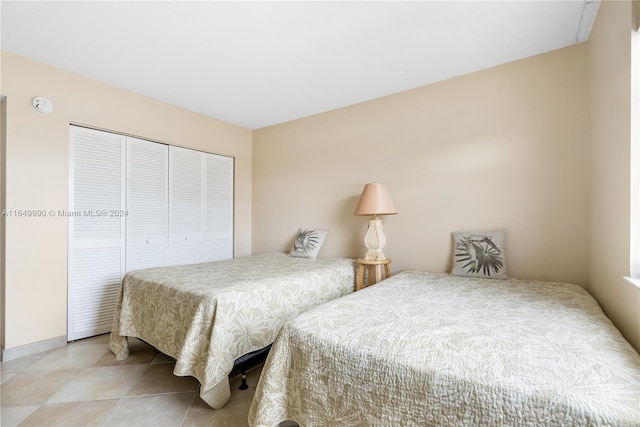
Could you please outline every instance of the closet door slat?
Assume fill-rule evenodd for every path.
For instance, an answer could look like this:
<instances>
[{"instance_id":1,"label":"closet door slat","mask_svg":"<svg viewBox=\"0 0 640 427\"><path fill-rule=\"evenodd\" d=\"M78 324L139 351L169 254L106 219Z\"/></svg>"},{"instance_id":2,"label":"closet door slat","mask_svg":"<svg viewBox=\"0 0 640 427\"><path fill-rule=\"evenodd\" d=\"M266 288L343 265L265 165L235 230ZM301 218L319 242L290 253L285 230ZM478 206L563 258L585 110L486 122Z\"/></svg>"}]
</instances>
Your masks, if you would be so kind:
<instances>
[{"instance_id":1,"label":"closet door slat","mask_svg":"<svg viewBox=\"0 0 640 427\"><path fill-rule=\"evenodd\" d=\"M233 258L233 158L204 153L206 170L205 183L205 222L203 256L203 262L227 259Z\"/></svg>"},{"instance_id":2,"label":"closet door slat","mask_svg":"<svg viewBox=\"0 0 640 427\"><path fill-rule=\"evenodd\" d=\"M126 195L127 203L126 220L127 234L126 257L126 271L162 266L167 265L168 247L168 146L136 138L127 137L127 190Z\"/></svg>"},{"instance_id":3,"label":"closet door slat","mask_svg":"<svg viewBox=\"0 0 640 427\"><path fill-rule=\"evenodd\" d=\"M125 136L72 126L70 132L70 205L68 255L68 340L74 340L110 331L121 279L125 269L125 226L124 217L110 214L125 209L124 181L125 177Z\"/></svg>"},{"instance_id":4,"label":"closet door slat","mask_svg":"<svg viewBox=\"0 0 640 427\"><path fill-rule=\"evenodd\" d=\"M202 156L200 152L179 147L169 146L169 234L170 238L169 249L169 265L189 264L201 262L203 207L202 177L203 173Z\"/></svg>"}]
</instances>

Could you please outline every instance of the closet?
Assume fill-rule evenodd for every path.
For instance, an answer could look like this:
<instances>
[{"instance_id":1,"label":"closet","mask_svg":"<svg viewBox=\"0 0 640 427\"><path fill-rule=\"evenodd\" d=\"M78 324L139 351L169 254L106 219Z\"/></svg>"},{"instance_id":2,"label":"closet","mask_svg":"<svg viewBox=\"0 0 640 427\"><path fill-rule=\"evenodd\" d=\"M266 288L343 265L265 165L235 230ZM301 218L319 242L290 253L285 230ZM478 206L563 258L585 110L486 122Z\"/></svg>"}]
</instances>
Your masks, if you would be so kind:
<instances>
[{"instance_id":1,"label":"closet","mask_svg":"<svg viewBox=\"0 0 640 427\"><path fill-rule=\"evenodd\" d=\"M110 332L122 277L127 271L160 266L214 261L233 258L233 158L163 144L118 134L70 125L70 193L68 255L68 341Z\"/></svg>"}]
</instances>

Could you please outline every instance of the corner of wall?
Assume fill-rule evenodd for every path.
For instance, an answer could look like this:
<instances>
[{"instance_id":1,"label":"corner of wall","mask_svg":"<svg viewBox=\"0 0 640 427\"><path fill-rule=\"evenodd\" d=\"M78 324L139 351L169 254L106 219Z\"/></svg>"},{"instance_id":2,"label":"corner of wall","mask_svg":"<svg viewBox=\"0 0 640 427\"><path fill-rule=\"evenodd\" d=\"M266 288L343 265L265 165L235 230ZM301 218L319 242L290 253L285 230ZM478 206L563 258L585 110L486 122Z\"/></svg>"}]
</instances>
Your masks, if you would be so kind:
<instances>
[{"instance_id":1,"label":"corner of wall","mask_svg":"<svg viewBox=\"0 0 640 427\"><path fill-rule=\"evenodd\" d=\"M632 135L631 131L632 67L631 49L632 35L632 3L628 1L603 1L588 42L588 60L590 121L589 212L590 220L589 237L590 259L588 277L589 290L615 325L636 350L640 350L640 327L638 323L640 295L637 288L629 285L624 278L629 275L631 254L631 185L632 181L631 160Z\"/></svg>"}]
</instances>

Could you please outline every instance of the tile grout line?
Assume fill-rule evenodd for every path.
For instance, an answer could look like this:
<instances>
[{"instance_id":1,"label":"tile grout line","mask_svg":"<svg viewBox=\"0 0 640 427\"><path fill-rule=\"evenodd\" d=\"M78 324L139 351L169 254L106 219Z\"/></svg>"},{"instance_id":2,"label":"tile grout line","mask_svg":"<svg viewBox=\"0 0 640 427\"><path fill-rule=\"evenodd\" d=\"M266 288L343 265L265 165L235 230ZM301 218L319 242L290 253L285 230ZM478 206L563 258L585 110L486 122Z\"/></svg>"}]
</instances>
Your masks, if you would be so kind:
<instances>
[{"instance_id":1,"label":"tile grout line","mask_svg":"<svg viewBox=\"0 0 640 427\"><path fill-rule=\"evenodd\" d=\"M182 426L185 422L190 411L196 400L196 399L199 395L198 390L199 392L199 386L198 388L193 394L193 396L185 412L179 425Z\"/></svg>"},{"instance_id":2,"label":"tile grout line","mask_svg":"<svg viewBox=\"0 0 640 427\"><path fill-rule=\"evenodd\" d=\"M98 425L103 426L107 421L123 403L123 399L125 398L127 394L137 383L132 383L128 388L123 394L123 395L119 397L116 403L100 422ZM138 382L144 374L149 368L151 366L151 362L158 356L156 355L150 362L146 363L146 367L141 373L138 379ZM110 346L107 352L111 352Z\"/></svg>"}]
</instances>

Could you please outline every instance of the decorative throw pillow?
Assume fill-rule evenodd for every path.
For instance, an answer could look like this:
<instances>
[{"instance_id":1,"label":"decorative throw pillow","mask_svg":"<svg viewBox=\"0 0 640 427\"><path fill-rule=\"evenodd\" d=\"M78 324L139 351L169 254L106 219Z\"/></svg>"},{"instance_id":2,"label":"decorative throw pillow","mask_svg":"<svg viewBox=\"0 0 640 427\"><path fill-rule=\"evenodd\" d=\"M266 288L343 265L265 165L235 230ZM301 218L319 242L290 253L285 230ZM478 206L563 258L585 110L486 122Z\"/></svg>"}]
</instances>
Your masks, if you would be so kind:
<instances>
[{"instance_id":1,"label":"decorative throw pillow","mask_svg":"<svg viewBox=\"0 0 640 427\"><path fill-rule=\"evenodd\" d=\"M488 278L493 279L507 279L504 243L506 232L502 231L473 231L469 232L452 232L454 243L453 267L451 275Z\"/></svg>"},{"instance_id":2,"label":"decorative throw pillow","mask_svg":"<svg viewBox=\"0 0 640 427\"><path fill-rule=\"evenodd\" d=\"M289 254L291 256L315 259L328 234L328 230L313 230L301 228L298 233L294 241L293 246Z\"/></svg>"}]
</instances>

